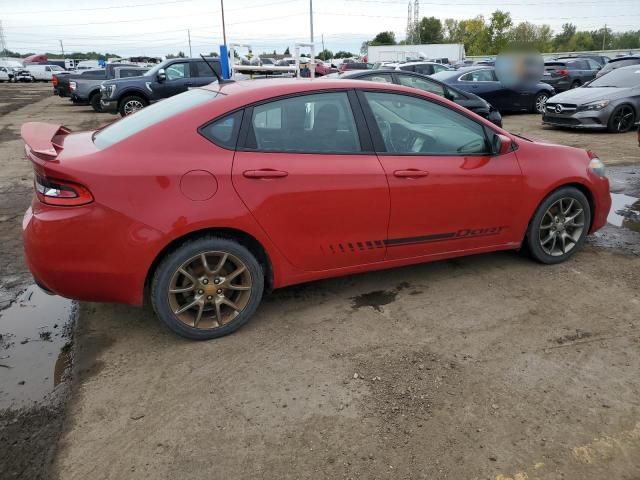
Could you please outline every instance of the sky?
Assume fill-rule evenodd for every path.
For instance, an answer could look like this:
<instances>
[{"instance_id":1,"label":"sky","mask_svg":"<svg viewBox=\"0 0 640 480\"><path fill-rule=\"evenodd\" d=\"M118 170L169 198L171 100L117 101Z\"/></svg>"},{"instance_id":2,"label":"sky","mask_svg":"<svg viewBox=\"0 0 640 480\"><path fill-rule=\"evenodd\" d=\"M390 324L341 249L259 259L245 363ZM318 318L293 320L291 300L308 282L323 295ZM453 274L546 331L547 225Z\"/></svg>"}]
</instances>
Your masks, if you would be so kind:
<instances>
[{"instance_id":1,"label":"sky","mask_svg":"<svg viewBox=\"0 0 640 480\"><path fill-rule=\"evenodd\" d=\"M79 51L94 51L116 53L122 56L144 55L159 56L182 51L189 55L188 30L190 30L193 55L217 51L222 40L221 0L5 0L0 0L0 13L7 49L20 52L61 52L60 39L66 52ZM496 9L510 11L514 22L527 21L537 24L548 23L554 31L560 30L563 23L570 22L576 24L579 30L597 29L606 25L615 31L640 29L640 0L508 0L500 1L478 0L434 0L420 2L420 16L463 19L481 15L487 17ZM288 46L293 54L294 42L310 42L310 0L224 0L227 42L250 44L254 53L281 52ZM393 30L398 40L405 38L408 0L313 0L313 25L316 50L321 50L323 45L331 51L345 50L357 53L363 41L371 39L378 31Z\"/></svg>"}]
</instances>

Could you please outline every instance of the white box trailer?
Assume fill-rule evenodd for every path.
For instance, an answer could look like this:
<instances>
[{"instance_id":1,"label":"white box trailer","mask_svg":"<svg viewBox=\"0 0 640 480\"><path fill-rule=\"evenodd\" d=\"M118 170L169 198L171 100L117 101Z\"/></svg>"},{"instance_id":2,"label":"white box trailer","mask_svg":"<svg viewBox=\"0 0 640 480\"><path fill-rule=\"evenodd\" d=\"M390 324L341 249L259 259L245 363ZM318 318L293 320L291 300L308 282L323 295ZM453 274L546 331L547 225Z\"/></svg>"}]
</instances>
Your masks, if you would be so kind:
<instances>
[{"instance_id":1,"label":"white box trailer","mask_svg":"<svg viewBox=\"0 0 640 480\"><path fill-rule=\"evenodd\" d=\"M394 45L368 46L367 59L368 63L385 62L397 62L411 60L447 59L451 64L465 59L465 50L463 44L424 44L422 45Z\"/></svg>"}]
</instances>

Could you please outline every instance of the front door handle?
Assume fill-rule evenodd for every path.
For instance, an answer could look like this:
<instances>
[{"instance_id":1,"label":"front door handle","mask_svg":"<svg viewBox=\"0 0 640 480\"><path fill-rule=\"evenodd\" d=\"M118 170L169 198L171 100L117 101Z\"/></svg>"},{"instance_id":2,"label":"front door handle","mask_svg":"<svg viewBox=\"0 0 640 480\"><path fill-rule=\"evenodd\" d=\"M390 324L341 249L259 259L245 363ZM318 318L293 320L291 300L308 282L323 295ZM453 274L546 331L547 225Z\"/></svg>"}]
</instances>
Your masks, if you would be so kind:
<instances>
[{"instance_id":1,"label":"front door handle","mask_svg":"<svg viewBox=\"0 0 640 480\"><path fill-rule=\"evenodd\" d=\"M425 177L429 175L429 172L427 171L416 169L407 169L405 170L398 170L394 171L394 176L402 178L412 178Z\"/></svg>"},{"instance_id":2,"label":"front door handle","mask_svg":"<svg viewBox=\"0 0 640 480\"><path fill-rule=\"evenodd\" d=\"M288 176L288 172L284 171L277 170L271 169L261 169L259 170L248 170L243 172L243 176L247 178L257 179L268 178L282 178Z\"/></svg>"}]
</instances>

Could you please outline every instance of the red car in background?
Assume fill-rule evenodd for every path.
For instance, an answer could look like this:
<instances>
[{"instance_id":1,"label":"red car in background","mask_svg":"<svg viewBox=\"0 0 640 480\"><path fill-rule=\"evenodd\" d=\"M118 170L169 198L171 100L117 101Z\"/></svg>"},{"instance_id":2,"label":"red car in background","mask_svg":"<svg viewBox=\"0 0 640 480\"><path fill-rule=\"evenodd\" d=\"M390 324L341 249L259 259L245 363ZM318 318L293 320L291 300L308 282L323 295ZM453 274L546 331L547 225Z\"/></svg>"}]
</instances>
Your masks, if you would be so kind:
<instances>
[{"instance_id":1,"label":"red car in background","mask_svg":"<svg viewBox=\"0 0 640 480\"><path fill-rule=\"evenodd\" d=\"M35 196L23 222L26 262L42 288L70 298L141 305L147 289L157 315L177 334L194 339L208 339L233 332L251 318L265 291L312 280L498 250L518 249L525 245L537 261L550 264L564 261L579 250L588 234L604 226L610 206L609 186L602 164L593 153L575 148L534 142L507 132L443 97L406 87L355 80L279 80L214 84L171 97L97 131L72 133L60 125L27 122L22 128L26 154L35 168Z\"/></svg>"}]
</instances>

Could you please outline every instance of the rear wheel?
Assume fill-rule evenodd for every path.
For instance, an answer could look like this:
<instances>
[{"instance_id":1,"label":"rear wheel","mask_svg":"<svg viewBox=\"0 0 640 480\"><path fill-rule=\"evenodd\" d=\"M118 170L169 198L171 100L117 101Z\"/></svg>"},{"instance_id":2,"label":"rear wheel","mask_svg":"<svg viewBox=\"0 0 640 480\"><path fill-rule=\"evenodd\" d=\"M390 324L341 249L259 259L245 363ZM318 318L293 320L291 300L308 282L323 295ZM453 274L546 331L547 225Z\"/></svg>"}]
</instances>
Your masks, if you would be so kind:
<instances>
[{"instance_id":1,"label":"rear wheel","mask_svg":"<svg viewBox=\"0 0 640 480\"><path fill-rule=\"evenodd\" d=\"M151 297L153 308L160 319L175 333L186 338L197 340L212 339L232 333L248 321L261 301L264 285L264 274L261 266L248 249L233 240L214 237L202 237L185 243L166 257L158 267L154 275L151 287Z\"/></svg>"},{"instance_id":2,"label":"rear wheel","mask_svg":"<svg viewBox=\"0 0 640 480\"><path fill-rule=\"evenodd\" d=\"M102 112L101 101L101 96L99 92L95 92L97 93L92 94L89 101L91 106L95 112Z\"/></svg>"},{"instance_id":3,"label":"rear wheel","mask_svg":"<svg viewBox=\"0 0 640 480\"><path fill-rule=\"evenodd\" d=\"M528 228L526 241L530 253L537 261L547 264L553 264L565 261L579 250L583 245L590 227L591 215L589 202L581 191L573 187L564 187L555 191L544 200L538 208Z\"/></svg>"},{"instance_id":4,"label":"rear wheel","mask_svg":"<svg viewBox=\"0 0 640 480\"><path fill-rule=\"evenodd\" d=\"M533 108L534 113L544 113L546 105L546 103L549 98L549 94L545 92L539 92L534 99Z\"/></svg>"},{"instance_id":5,"label":"rear wheel","mask_svg":"<svg viewBox=\"0 0 640 480\"><path fill-rule=\"evenodd\" d=\"M623 133L629 131L633 126L635 122L635 110L629 105L619 105L614 111L609 119L607 127L610 132L617 133Z\"/></svg>"},{"instance_id":6,"label":"rear wheel","mask_svg":"<svg viewBox=\"0 0 640 480\"><path fill-rule=\"evenodd\" d=\"M143 98L139 96L126 96L121 102L119 108L119 112L122 117L127 116L143 108L148 105L148 102Z\"/></svg>"}]
</instances>

